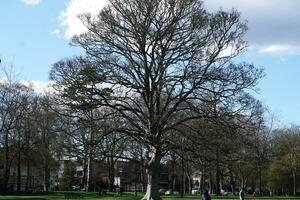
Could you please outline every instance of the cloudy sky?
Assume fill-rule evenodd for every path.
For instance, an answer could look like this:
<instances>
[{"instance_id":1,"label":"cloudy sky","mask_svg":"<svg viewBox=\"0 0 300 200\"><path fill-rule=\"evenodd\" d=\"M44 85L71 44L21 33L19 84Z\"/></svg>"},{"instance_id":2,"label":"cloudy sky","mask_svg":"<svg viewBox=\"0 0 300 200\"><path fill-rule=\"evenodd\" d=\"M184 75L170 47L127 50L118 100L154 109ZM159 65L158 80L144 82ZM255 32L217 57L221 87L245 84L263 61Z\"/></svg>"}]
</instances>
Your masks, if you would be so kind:
<instances>
[{"instance_id":1,"label":"cloudy sky","mask_svg":"<svg viewBox=\"0 0 300 200\"><path fill-rule=\"evenodd\" d=\"M300 93L299 89L300 83L300 11L300 0L204 0L205 5L211 12L221 9L225 10L235 8L242 13L242 18L248 21L249 30L246 37L249 42L248 52L238 57L237 61L246 61L255 65L264 67L267 75L260 83L256 96L263 101L284 125L292 123L300 124ZM2 67L13 65L15 70L19 75L19 79L26 81L31 81L39 88L44 88L48 79L48 74L52 64L62 58L82 53L82 50L69 45L71 36L84 32L84 28L76 16L83 12L90 12L95 13L106 4L106 0L0 0L0 57L2 60Z\"/></svg>"}]
</instances>

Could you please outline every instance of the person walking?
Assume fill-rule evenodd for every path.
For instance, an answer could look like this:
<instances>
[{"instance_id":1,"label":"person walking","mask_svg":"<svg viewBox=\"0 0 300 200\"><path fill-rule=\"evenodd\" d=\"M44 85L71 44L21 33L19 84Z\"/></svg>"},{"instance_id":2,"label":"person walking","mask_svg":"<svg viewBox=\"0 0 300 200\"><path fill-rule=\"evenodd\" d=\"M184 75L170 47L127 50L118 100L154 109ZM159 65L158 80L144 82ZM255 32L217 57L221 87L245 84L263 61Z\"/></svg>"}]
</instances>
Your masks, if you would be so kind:
<instances>
[{"instance_id":1,"label":"person walking","mask_svg":"<svg viewBox=\"0 0 300 200\"><path fill-rule=\"evenodd\" d=\"M211 200L211 198L207 190L204 190L203 194L202 195L202 200Z\"/></svg>"},{"instance_id":2,"label":"person walking","mask_svg":"<svg viewBox=\"0 0 300 200\"><path fill-rule=\"evenodd\" d=\"M240 200L245 200L245 195L243 189L241 189L239 193Z\"/></svg>"}]
</instances>

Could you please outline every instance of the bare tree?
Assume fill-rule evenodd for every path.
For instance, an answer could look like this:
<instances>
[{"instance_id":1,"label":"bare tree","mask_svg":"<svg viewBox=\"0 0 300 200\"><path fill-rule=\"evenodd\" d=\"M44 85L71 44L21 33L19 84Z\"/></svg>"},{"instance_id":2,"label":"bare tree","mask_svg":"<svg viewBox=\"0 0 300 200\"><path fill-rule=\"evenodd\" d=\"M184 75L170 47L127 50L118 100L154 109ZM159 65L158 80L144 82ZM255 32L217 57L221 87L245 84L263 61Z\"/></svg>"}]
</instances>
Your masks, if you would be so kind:
<instances>
[{"instance_id":1,"label":"bare tree","mask_svg":"<svg viewBox=\"0 0 300 200\"><path fill-rule=\"evenodd\" d=\"M99 105L108 107L124 118L129 126L124 127L122 131L147 150L147 160L141 164L147 169L148 182L147 191L143 199L160 199L158 191L159 190L160 162L164 155L170 150L180 146L180 142L169 138L182 137L181 132L177 131L178 127L190 120L207 117L203 104L210 102L212 93L221 101L234 96L245 96L245 90L253 87L262 76L262 70L246 63L234 64L231 60L246 48L246 43L243 39L246 29L245 23L240 21L240 14L236 11L219 11L215 13L209 13L204 9L201 1L194 0L110 0L109 6L103 9L96 18L86 15L80 17L89 31L82 35L74 38L73 43L85 49L87 54L86 63L94 69L96 77L101 77L101 85L88 90L93 93L91 101ZM71 84L73 88L77 88L74 93L83 89L72 83L77 83L80 78L72 81L61 73L72 69L72 60L66 60L58 63L54 66L50 77L59 85L66 85ZM239 112L239 106L246 101L237 101L235 106L231 108L231 112ZM108 96L103 91L110 92Z\"/></svg>"},{"instance_id":2,"label":"bare tree","mask_svg":"<svg viewBox=\"0 0 300 200\"><path fill-rule=\"evenodd\" d=\"M16 130L24 112L24 109L26 109L26 102L29 95L31 91L31 89L17 82L8 79L7 81L3 81L0 85L0 127L1 147L3 147L5 156L4 159L3 187L1 191L6 192L7 190L8 184L10 176L11 168L13 162L18 152L14 151L12 147L15 143L15 139ZM20 138L20 134L18 137ZM21 145L18 146L21 147Z\"/></svg>"}]
</instances>

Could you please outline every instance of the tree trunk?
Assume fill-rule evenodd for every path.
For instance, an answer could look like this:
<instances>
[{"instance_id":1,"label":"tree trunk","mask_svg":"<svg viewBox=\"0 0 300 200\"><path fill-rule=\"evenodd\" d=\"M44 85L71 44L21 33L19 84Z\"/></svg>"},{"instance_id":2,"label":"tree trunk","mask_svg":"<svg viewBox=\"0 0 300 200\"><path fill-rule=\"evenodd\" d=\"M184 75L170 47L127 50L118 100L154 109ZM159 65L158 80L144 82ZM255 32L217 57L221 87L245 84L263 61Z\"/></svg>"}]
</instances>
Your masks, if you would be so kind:
<instances>
[{"instance_id":1,"label":"tree trunk","mask_svg":"<svg viewBox=\"0 0 300 200\"><path fill-rule=\"evenodd\" d=\"M141 165L140 170L141 177L142 187L142 192L144 193L146 190L146 181L144 173L144 169Z\"/></svg>"},{"instance_id":2,"label":"tree trunk","mask_svg":"<svg viewBox=\"0 0 300 200\"><path fill-rule=\"evenodd\" d=\"M140 166L140 176L141 180L140 180L142 184L142 192L144 193L146 190L146 179L143 166ZM143 149L141 146L140 151L140 159L143 163L144 160L143 155Z\"/></svg>"},{"instance_id":3,"label":"tree trunk","mask_svg":"<svg viewBox=\"0 0 300 200\"><path fill-rule=\"evenodd\" d=\"M171 164L171 185L172 183L171 188L170 194L173 195L175 190L176 183L175 174L175 167L176 161L173 157Z\"/></svg>"},{"instance_id":4,"label":"tree trunk","mask_svg":"<svg viewBox=\"0 0 300 200\"><path fill-rule=\"evenodd\" d=\"M45 128L43 131L43 139L44 157L44 185L43 183L44 191L47 192L48 192L50 185L50 175L49 158L50 151L49 148L49 127L50 129L49 122L49 111L47 106L46 113L47 113L45 117Z\"/></svg>"},{"instance_id":5,"label":"tree trunk","mask_svg":"<svg viewBox=\"0 0 300 200\"><path fill-rule=\"evenodd\" d=\"M191 194L192 188L192 180L191 175L188 175L188 193Z\"/></svg>"},{"instance_id":6,"label":"tree trunk","mask_svg":"<svg viewBox=\"0 0 300 200\"><path fill-rule=\"evenodd\" d=\"M46 156L44 163L44 191L47 192L49 191L50 179L50 171L49 167L48 156Z\"/></svg>"},{"instance_id":7,"label":"tree trunk","mask_svg":"<svg viewBox=\"0 0 300 200\"><path fill-rule=\"evenodd\" d=\"M89 192L90 182L91 168L91 161L90 154L87 161L87 171L86 182L85 191L88 192Z\"/></svg>"},{"instance_id":8,"label":"tree trunk","mask_svg":"<svg viewBox=\"0 0 300 200\"><path fill-rule=\"evenodd\" d=\"M200 179L199 186L201 193L204 189L205 177L205 169L206 168L202 167L201 175Z\"/></svg>"},{"instance_id":9,"label":"tree trunk","mask_svg":"<svg viewBox=\"0 0 300 200\"><path fill-rule=\"evenodd\" d=\"M213 179L211 171L209 174L209 193L213 193Z\"/></svg>"},{"instance_id":10,"label":"tree trunk","mask_svg":"<svg viewBox=\"0 0 300 200\"><path fill-rule=\"evenodd\" d=\"M26 163L27 167L26 165L27 170L26 168L27 173L25 174L27 174L26 179L25 192L28 192L29 190L29 184L30 172L30 168L29 157L27 157L27 162Z\"/></svg>"},{"instance_id":11,"label":"tree trunk","mask_svg":"<svg viewBox=\"0 0 300 200\"><path fill-rule=\"evenodd\" d=\"M87 173L86 188L85 188L87 193L88 192L90 191L91 182L92 172L92 168L93 152L93 148L94 146L92 144L94 140L94 135L96 134L96 130L94 124L94 114L92 109L90 112L91 122L90 133L88 149Z\"/></svg>"},{"instance_id":12,"label":"tree trunk","mask_svg":"<svg viewBox=\"0 0 300 200\"><path fill-rule=\"evenodd\" d=\"M247 179L246 179L242 177L242 181L241 188L242 190L246 191L247 185Z\"/></svg>"},{"instance_id":13,"label":"tree trunk","mask_svg":"<svg viewBox=\"0 0 300 200\"><path fill-rule=\"evenodd\" d=\"M181 159L181 198L183 198L185 191L185 172L184 165L184 161L185 160Z\"/></svg>"},{"instance_id":14,"label":"tree trunk","mask_svg":"<svg viewBox=\"0 0 300 200\"><path fill-rule=\"evenodd\" d=\"M158 151L154 151L151 155L151 159L148 163L148 169L146 169L147 179L147 190L145 196L141 199L146 200L161 200L160 196L159 195L159 191L160 173L160 166L161 156L156 152Z\"/></svg>"},{"instance_id":15,"label":"tree trunk","mask_svg":"<svg viewBox=\"0 0 300 200\"><path fill-rule=\"evenodd\" d=\"M81 182L81 188L85 188L86 184L87 170L87 160L85 157L83 160L83 176Z\"/></svg>"},{"instance_id":16,"label":"tree trunk","mask_svg":"<svg viewBox=\"0 0 300 200\"><path fill-rule=\"evenodd\" d=\"M231 191L233 194L234 196L235 194L235 183L233 171L233 167L231 163L230 165L229 171L230 175L230 181Z\"/></svg>"},{"instance_id":17,"label":"tree trunk","mask_svg":"<svg viewBox=\"0 0 300 200\"><path fill-rule=\"evenodd\" d=\"M21 190L21 143L20 132L18 135L18 154L17 169L17 192L19 193Z\"/></svg>"},{"instance_id":18,"label":"tree trunk","mask_svg":"<svg viewBox=\"0 0 300 200\"><path fill-rule=\"evenodd\" d=\"M170 171L171 177L171 186L170 190L171 188L170 193L170 194L174 195L173 194L175 190L175 161L176 160L172 159L171 164L171 173Z\"/></svg>"},{"instance_id":19,"label":"tree trunk","mask_svg":"<svg viewBox=\"0 0 300 200\"><path fill-rule=\"evenodd\" d=\"M262 168L260 165L258 171L259 169L259 194L261 197L262 193Z\"/></svg>"},{"instance_id":20,"label":"tree trunk","mask_svg":"<svg viewBox=\"0 0 300 200\"><path fill-rule=\"evenodd\" d=\"M112 192L114 188L115 171L114 166L114 161L112 157L108 157L107 160L108 160L108 164L109 180L109 191Z\"/></svg>"},{"instance_id":21,"label":"tree trunk","mask_svg":"<svg viewBox=\"0 0 300 200\"><path fill-rule=\"evenodd\" d=\"M220 196L221 195L220 180L220 172L219 163L217 163L216 176L216 195Z\"/></svg>"},{"instance_id":22,"label":"tree trunk","mask_svg":"<svg viewBox=\"0 0 300 200\"><path fill-rule=\"evenodd\" d=\"M294 170L293 173L293 195L296 196L296 170Z\"/></svg>"},{"instance_id":23,"label":"tree trunk","mask_svg":"<svg viewBox=\"0 0 300 200\"><path fill-rule=\"evenodd\" d=\"M216 195L220 196L221 195L220 180L220 173L221 175L220 168L219 153L219 148L217 145L216 158Z\"/></svg>"},{"instance_id":24,"label":"tree trunk","mask_svg":"<svg viewBox=\"0 0 300 200\"><path fill-rule=\"evenodd\" d=\"M43 139L44 139L43 143L44 141L44 179L43 183L44 181L43 187L45 192L48 192L50 183L50 176L49 159L49 151L48 138L48 134L44 134Z\"/></svg>"},{"instance_id":25,"label":"tree trunk","mask_svg":"<svg viewBox=\"0 0 300 200\"><path fill-rule=\"evenodd\" d=\"M5 166L4 173L3 184L3 188L2 188L4 193L8 192L7 191L8 183L10 174L9 159L10 154L9 149L8 138L8 134L6 131L5 136L5 142L4 140L5 146Z\"/></svg>"}]
</instances>

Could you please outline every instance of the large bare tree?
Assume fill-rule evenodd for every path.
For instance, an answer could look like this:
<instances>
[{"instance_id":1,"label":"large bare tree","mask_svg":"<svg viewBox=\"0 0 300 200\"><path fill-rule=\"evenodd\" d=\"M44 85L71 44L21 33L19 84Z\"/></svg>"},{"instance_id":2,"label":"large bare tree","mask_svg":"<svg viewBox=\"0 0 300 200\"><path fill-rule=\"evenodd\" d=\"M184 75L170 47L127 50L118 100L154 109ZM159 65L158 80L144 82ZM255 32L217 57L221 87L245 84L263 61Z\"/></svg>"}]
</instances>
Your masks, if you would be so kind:
<instances>
[{"instance_id":1,"label":"large bare tree","mask_svg":"<svg viewBox=\"0 0 300 200\"><path fill-rule=\"evenodd\" d=\"M159 192L160 161L169 150L180 147L180 141L173 138L187 136L176 129L191 119L202 118L208 116L204 108L206 104L210 102L213 95L221 102L231 98L237 103L228 109L235 113L239 112L239 108L247 103L247 89L253 88L262 76L262 70L246 63L235 64L232 59L244 51L247 45L243 38L247 28L245 23L240 20L240 14L235 10L212 13L207 12L200 0L110 0L109 5L105 8L95 17L88 15L80 16L83 22L88 29L87 33L74 37L73 43L85 49L86 53L86 63L74 62L84 69L88 67L92 69L94 76L98 74L101 79L97 87L84 87L91 93L92 101L99 105L108 107L126 120L126 125L122 131L145 148L147 152L147 158L143 164L147 171L148 181L147 192L143 199L160 200ZM57 85L65 85L64 89L66 93L68 86L72 87L72 94L74 98L81 94L82 89L72 83L77 83L81 76L71 76L79 79L71 82L68 72L72 73L72 60L66 60L55 64L50 77L55 80ZM104 91L104 87L109 89Z\"/></svg>"}]
</instances>

